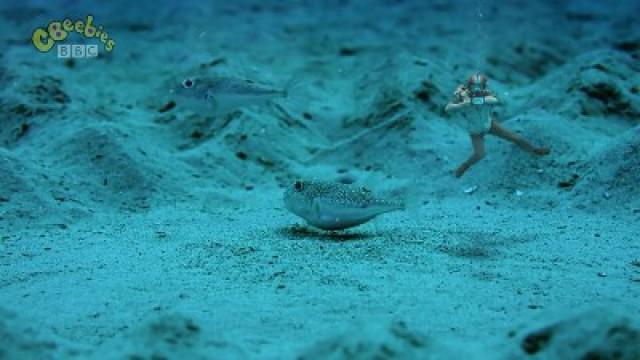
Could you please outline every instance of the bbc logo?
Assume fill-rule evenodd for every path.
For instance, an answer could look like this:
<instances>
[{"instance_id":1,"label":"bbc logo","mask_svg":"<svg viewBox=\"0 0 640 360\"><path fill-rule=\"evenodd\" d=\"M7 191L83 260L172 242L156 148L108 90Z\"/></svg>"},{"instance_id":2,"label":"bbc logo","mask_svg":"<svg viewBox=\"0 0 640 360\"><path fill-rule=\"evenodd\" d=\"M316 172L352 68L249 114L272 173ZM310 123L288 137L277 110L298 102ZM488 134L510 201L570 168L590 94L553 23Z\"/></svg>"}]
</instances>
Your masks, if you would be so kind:
<instances>
[{"instance_id":1,"label":"bbc logo","mask_svg":"<svg viewBox=\"0 0 640 360\"><path fill-rule=\"evenodd\" d=\"M57 58L93 58L98 56L98 45L57 45Z\"/></svg>"}]
</instances>

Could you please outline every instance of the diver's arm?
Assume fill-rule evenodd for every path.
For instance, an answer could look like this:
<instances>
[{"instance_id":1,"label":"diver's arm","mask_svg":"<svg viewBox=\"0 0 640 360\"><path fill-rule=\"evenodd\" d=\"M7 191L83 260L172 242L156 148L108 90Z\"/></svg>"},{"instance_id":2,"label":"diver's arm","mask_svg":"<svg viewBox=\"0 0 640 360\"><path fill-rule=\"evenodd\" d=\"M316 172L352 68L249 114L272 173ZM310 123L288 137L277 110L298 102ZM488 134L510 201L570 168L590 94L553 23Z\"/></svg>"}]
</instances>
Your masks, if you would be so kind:
<instances>
[{"instance_id":1,"label":"diver's arm","mask_svg":"<svg viewBox=\"0 0 640 360\"><path fill-rule=\"evenodd\" d=\"M453 101L448 103L445 108L445 112L449 112L458 110L467 106L470 104L470 98L466 97L464 97L461 102L455 102Z\"/></svg>"},{"instance_id":2,"label":"diver's arm","mask_svg":"<svg viewBox=\"0 0 640 360\"><path fill-rule=\"evenodd\" d=\"M447 104L445 108L445 112L449 112L458 110L465 107L470 104L471 100L465 87L461 85L462 86L458 86L454 93L454 98Z\"/></svg>"},{"instance_id":3,"label":"diver's arm","mask_svg":"<svg viewBox=\"0 0 640 360\"><path fill-rule=\"evenodd\" d=\"M494 95L492 94L490 94L486 96L485 95L484 100L485 104L494 105L499 104L500 102L498 98Z\"/></svg>"},{"instance_id":4,"label":"diver's arm","mask_svg":"<svg viewBox=\"0 0 640 360\"><path fill-rule=\"evenodd\" d=\"M495 95L492 91L488 90L484 96L484 103L490 105L495 105L500 104L500 101Z\"/></svg>"}]
</instances>

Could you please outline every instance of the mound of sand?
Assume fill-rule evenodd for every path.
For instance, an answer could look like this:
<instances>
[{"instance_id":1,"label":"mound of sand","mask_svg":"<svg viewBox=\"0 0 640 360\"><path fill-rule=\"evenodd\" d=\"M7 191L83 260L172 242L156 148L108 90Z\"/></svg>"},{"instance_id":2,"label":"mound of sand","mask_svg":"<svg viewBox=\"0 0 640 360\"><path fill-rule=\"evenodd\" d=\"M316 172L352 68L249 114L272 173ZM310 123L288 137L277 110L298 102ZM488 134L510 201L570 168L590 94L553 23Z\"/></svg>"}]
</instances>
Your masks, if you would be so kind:
<instances>
[{"instance_id":1,"label":"mound of sand","mask_svg":"<svg viewBox=\"0 0 640 360\"><path fill-rule=\"evenodd\" d=\"M439 342L408 326L404 322L398 321L390 322L382 321L376 322L364 323L336 336L318 342L303 352L297 359L302 360L318 360L325 359L346 360L385 359L389 358L398 359L418 359L435 358L439 359L454 358L476 358L465 352L471 349L454 349Z\"/></svg>"},{"instance_id":2,"label":"mound of sand","mask_svg":"<svg viewBox=\"0 0 640 360\"><path fill-rule=\"evenodd\" d=\"M318 342L304 351L297 358L301 360L326 359L363 359L382 358L405 359L449 359L454 358L477 359L515 359L527 357L554 360L574 360L590 358L630 360L640 357L640 324L628 314L602 308L597 308L588 311L562 316L559 320L551 321L546 317L531 324L511 331L506 338L498 338L490 343L464 342L450 338L445 340L426 335L400 321L390 322L367 322L338 335Z\"/></svg>"},{"instance_id":3,"label":"mound of sand","mask_svg":"<svg viewBox=\"0 0 640 360\"><path fill-rule=\"evenodd\" d=\"M105 343L95 351L93 358L98 359L215 359L225 360L246 359L247 355L242 350L212 333L201 324L190 318L177 314L160 316L151 320L137 328L131 330L112 340Z\"/></svg>"},{"instance_id":4,"label":"mound of sand","mask_svg":"<svg viewBox=\"0 0 640 360\"><path fill-rule=\"evenodd\" d=\"M56 224L63 224L85 216L86 212L80 204L65 201L69 199L65 193L64 186L58 183L38 166L19 158L12 152L0 148L0 205L1 209L0 216L0 228L8 232L15 227L20 229L24 224L37 222L45 226Z\"/></svg>"},{"instance_id":5,"label":"mound of sand","mask_svg":"<svg viewBox=\"0 0 640 360\"><path fill-rule=\"evenodd\" d=\"M632 316L630 311L621 312L603 308L598 308L568 316L550 323L546 320L541 324L537 324L518 330L510 332L509 336L516 341L520 350L514 350L508 358L518 358L526 356L531 358L555 360L592 359L610 359L631 360L640 358L640 324L637 319Z\"/></svg>"},{"instance_id":6,"label":"mound of sand","mask_svg":"<svg viewBox=\"0 0 640 360\"><path fill-rule=\"evenodd\" d=\"M574 200L578 207L592 211L598 211L609 209L621 208L634 213L640 213L640 197L631 195L640 193L640 126L636 126L613 140L599 151L586 163L580 167L580 173L584 174L576 184L573 194Z\"/></svg>"},{"instance_id":7,"label":"mound of sand","mask_svg":"<svg viewBox=\"0 0 640 360\"><path fill-rule=\"evenodd\" d=\"M507 101L509 114L515 114L525 112L532 108L540 108L563 116L570 120L575 119L587 120L593 118L611 117L615 119L623 119L637 124L640 113L640 95L637 87L639 79L637 74L639 69L636 60L626 53L605 49L585 53L556 68L541 79L530 85L514 89Z\"/></svg>"},{"instance_id":8,"label":"mound of sand","mask_svg":"<svg viewBox=\"0 0 640 360\"><path fill-rule=\"evenodd\" d=\"M3 95L0 99L0 113L5 114L0 121L0 145L11 148L17 146L22 138L26 136L33 127L52 118L62 116L71 100L65 89L60 78L48 75L38 76L34 75L26 76L18 76L7 70L0 69L0 83Z\"/></svg>"},{"instance_id":9,"label":"mound of sand","mask_svg":"<svg viewBox=\"0 0 640 360\"><path fill-rule=\"evenodd\" d=\"M132 142L127 134L112 126L87 126L56 140L51 147L53 160L52 165L61 168L65 168L70 175L67 181L76 189L81 188L85 190L81 193L74 191L75 196L82 196L84 201L91 203L101 203L109 207L136 210L148 208L151 200L155 193L168 191L164 177L167 173L159 167L154 159L147 155L141 146Z\"/></svg>"},{"instance_id":10,"label":"mound of sand","mask_svg":"<svg viewBox=\"0 0 640 360\"><path fill-rule=\"evenodd\" d=\"M64 340L58 337L49 329L43 328L38 322L27 319L7 310L0 308L0 358L5 359L20 359L31 360L42 359L85 358L90 352L77 345L71 345Z\"/></svg>"}]
</instances>

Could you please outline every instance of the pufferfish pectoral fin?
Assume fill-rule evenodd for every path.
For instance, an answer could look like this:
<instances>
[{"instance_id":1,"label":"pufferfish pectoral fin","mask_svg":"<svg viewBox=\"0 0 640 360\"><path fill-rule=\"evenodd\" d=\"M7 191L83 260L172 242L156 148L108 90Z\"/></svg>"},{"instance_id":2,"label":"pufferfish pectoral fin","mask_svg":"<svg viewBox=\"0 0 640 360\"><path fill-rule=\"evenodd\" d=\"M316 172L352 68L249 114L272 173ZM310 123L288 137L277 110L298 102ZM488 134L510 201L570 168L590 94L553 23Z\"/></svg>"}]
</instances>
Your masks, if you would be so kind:
<instances>
[{"instance_id":1,"label":"pufferfish pectoral fin","mask_svg":"<svg viewBox=\"0 0 640 360\"><path fill-rule=\"evenodd\" d=\"M327 204L325 200L319 199L314 199L312 203L312 213L315 219L319 221L326 222L335 222L340 220L336 217L335 212L331 205L332 204Z\"/></svg>"}]
</instances>

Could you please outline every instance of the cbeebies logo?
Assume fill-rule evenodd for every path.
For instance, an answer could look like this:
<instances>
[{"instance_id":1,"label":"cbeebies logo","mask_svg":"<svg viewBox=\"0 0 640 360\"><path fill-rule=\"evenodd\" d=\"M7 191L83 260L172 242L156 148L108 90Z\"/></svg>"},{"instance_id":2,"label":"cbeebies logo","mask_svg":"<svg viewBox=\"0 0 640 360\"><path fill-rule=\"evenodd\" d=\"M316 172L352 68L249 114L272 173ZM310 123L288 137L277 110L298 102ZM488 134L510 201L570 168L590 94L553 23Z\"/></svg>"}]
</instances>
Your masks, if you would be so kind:
<instances>
[{"instance_id":1,"label":"cbeebies logo","mask_svg":"<svg viewBox=\"0 0 640 360\"><path fill-rule=\"evenodd\" d=\"M115 40L111 39L106 31L100 26L96 27L93 23L94 16L88 15L86 21L80 20L74 21L68 18L61 21L53 21L49 23L46 29L42 28L35 29L32 35L32 42L38 51L42 52L46 52L50 51L56 42L64 41L70 33L75 32L87 38L95 38L100 40L103 44L104 48L107 52L111 52L116 45Z\"/></svg>"}]
</instances>

